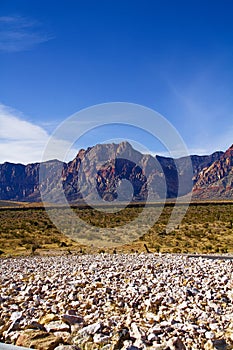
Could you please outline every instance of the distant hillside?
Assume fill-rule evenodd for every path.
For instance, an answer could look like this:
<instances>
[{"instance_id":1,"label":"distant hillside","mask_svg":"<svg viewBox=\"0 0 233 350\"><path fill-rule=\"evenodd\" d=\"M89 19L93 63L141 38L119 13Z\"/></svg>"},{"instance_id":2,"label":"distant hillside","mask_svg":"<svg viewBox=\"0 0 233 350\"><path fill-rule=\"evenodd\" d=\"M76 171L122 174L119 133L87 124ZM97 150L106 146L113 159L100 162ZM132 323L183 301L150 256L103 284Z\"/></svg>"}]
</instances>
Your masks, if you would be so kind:
<instances>
[{"instance_id":1,"label":"distant hillside","mask_svg":"<svg viewBox=\"0 0 233 350\"><path fill-rule=\"evenodd\" d=\"M190 184L187 180L188 157L184 157L174 160L166 157L146 155L137 151L126 141L119 144L99 144L86 150L82 149L72 161L68 163L53 160L41 164L37 163L27 165L7 163L0 165L0 200L36 202L41 201L40 191L46 194L47 201L60 202L58 187L62 188L68 201L74 203L87 199L97 200L101 197L105 201L110 202L116 200L125 201L130 198L134 201L144 201L148 199L153 200L168 198L176 198L178 194L178 176L183 183L181 196L191 192ZM233 162L232 158L233 146L225 152L216 152L211 155L202 156L192 155L191 159L193 167L193 182L194 198L199 199L224 198L232 198L233 192ZM39 185L39 167L45 175Z\"/></svg>"},{"instance_id":2,"label":"distant hillside","mask_svg":"<svg viewBox=\"0 0 233 350\"><path fill-rule=\"evenodd\" d=\"M195 198L206 199L212 198L217 199L229 199L233 198L233 144L227 151L220 156L220 158L215 161L207 167L204 167L197 175L195 184L193 190L193 195Z\"/></svg>"}]
</instances>

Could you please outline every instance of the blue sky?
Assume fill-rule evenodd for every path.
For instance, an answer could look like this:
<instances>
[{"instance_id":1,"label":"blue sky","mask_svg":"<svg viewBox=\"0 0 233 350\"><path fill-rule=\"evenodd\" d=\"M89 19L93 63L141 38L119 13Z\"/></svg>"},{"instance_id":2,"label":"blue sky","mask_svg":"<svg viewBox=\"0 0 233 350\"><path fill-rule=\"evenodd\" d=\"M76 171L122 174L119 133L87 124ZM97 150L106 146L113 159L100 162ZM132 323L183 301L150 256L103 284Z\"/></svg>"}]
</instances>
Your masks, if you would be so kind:
<instances>
[{"instance_id":1,"label":"blue sky","mask_svg":"<svg viewBox=\"0 0 233 350\"><path fill-rule=\"evenodd\" d=\"M158 0L148 1L106 0L96 1L10 0L1 0L0 11L0 162L9 161L26 163L40 160L43 149L49 137L56 127L68 117L80 110L96 104L120 101L140 104L158 111L175 127L184 140L191 154L207 154L217 150L226 150L233 142L233 2L229 0L202 0L178 1ZM143 133L124 130L118 138L128 137L144 145L153 153L164 153L164 149ZM76 144L77 149L103 141L106 132L106 139L117 138L116 129L90 133Z\"/></svg>"}]
</instances>

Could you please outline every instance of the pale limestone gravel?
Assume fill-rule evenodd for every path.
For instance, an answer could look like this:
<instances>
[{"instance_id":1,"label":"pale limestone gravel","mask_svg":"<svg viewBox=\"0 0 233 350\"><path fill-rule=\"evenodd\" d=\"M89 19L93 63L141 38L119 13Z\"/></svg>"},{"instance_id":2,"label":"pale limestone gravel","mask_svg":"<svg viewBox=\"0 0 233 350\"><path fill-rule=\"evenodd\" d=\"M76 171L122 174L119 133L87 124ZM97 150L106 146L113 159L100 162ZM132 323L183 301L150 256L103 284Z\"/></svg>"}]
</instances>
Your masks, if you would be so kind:
<instances>
[{"instance_id":1,"label":"pale limestone gravel","mask_svg":"<svg viewBox=\"0 0 233 350\"><path fill-rule=\"evenodd\" d=\"M44 349L128 349L191 349L233 349L233 261L214 260L170 255L159 256L152 254L99 254L91 255L48 257L33 257L10 259L1 259L0 272L0 342L9 343L41 349L33 337L36 333L47 341Z\"/></svg>"}]
</instances>

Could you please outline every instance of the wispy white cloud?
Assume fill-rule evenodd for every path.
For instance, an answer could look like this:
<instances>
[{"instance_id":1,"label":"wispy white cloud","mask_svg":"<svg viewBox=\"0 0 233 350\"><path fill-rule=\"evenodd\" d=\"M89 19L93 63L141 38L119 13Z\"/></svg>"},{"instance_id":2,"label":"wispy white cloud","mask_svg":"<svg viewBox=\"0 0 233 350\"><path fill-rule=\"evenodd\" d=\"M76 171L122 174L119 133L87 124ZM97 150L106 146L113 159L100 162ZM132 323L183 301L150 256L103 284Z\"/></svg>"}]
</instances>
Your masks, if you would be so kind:
<instances>
[{"instance_id":1,"label":"wispy white cloud","mask_svg":"<svg viewBox=\"0 0 233 350\"><path fill-rule=\"evenodd\" d=\"M15 52L22 51L30 49L36 45L51 40L54 36L46 32L40 22L32 20L28 18L20 16L2 16L0 19L0 51L7 52Z\"/></svg>"},{"instance_id":2,"label":"wispy white cloud","mask_svg":"<svg viewBox=\"0 0 233 350\"><path fill-rule=\"evenodd\" d=\"M47 132L40 127L30 122L23 119L23 115L16 111L4 105L0 104L0 164L6 161L20 163L28 163L36 161L40 161L44 147L48 140L49 134L48 136Z\"/></svg>"},{"instance_id":3,"label":"wispy white cloud","mask_svg":"<svg viewBox=\"0 0 233 350\"><path fill-rule=\"evenodd\" d=\"M36 139L34 138L45 140L48 136L46 132L40 127L20 118L22 115L18 112L11 108L1 104L0 107L0 138L8 140L15 140Z\"/></svg>"},{"instance_id":4,"label":"wispy white cloud","mask_svg":"<svg viewBox=\"0 0 233 350\"><path fill-rule=\"evenodd\" d=\"M2 104L0 104L0 163L8 162L28 164L28 163L39 162L42 160L48 160L52 158L44 158L44 150L49 140L50 136L43 128L25 119L24 115L13 109ZM67 156L66 161L71 159L76 154L76 150L70 147L69 143L66 141L61 139L56 141L56 153L59 154L59 149L61 154L64 153L64 149L67 150Z\"/></svg>"}]
</instances>

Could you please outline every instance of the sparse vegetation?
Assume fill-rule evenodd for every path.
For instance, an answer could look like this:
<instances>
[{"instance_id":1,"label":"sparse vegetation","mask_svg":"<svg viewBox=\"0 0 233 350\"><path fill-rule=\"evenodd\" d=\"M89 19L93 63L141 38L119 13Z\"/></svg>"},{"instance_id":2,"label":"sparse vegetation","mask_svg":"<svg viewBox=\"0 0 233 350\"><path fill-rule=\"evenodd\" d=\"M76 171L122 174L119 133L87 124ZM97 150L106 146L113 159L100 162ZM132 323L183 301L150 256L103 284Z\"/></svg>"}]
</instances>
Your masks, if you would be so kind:
<instances>
[{"instance_id":1,"label":"sparse vegetation","mask_svg":"<svg viewBox=\"0 0 233 350\"><path fill-rule=\"evenodd\" d=\"M211 253L222 253L233 252L233 203L225 204L217 203L192 204L189 208L182 222L170 232L166 230L166 225L170 217L172 210L172 205L165 206L158 220L146 234L140 236L140 224L135 225L135 239L123 246L117 247L117 252L131 252L140 251L180 253L184 252ZM0 248L3 257L8 254L17 255L28 254L47 250L60 251L66 251L68 246L70 251L74 250L78 253L93 252L98 252L100 248L95 247L95 236L91 236L91 232L85 231L82 236L92 238L92 245L86 247L71 239L73 234L69 232L69 225L67 225L67 236L60 233L50 220L46 212L43 208L33 208L28 207L23 209L17 208L0 208ZM115 213L105 213L92 209L74 209L75 213L84 221L96 227L98 236L98 228L118 227L124 235L126 231L124 225L137 217L142 211L143 207L137 207L133 208L127 208ZM112 247L104 247L104 252L112 252L116 250L113 243ZM83 228L80 226L78 229L82 235ZM67 219L64 215L64 221Z\"/></svg>"},{"instance_id":2,"label":"sparse vegetation","mask_svg":"<svg viewBox=\"0 0 233 350\"><path fill-rule=\"evenodd\" d=\"M39 250L61 250L68 246L80 246L67 237L61 234L57 229L50 221L44 209L43 208L39 209L30 208L20 209L16 208L12 209L4 209L6 208L0 210L0 248L4 251L5 255L15 255L34 254L39 252ZM61 248L60 246L62 241L63 243Z\"/></svg>"}]
</instances>

